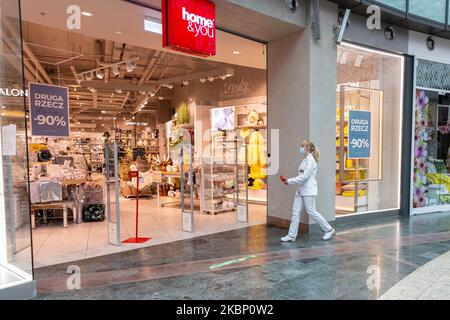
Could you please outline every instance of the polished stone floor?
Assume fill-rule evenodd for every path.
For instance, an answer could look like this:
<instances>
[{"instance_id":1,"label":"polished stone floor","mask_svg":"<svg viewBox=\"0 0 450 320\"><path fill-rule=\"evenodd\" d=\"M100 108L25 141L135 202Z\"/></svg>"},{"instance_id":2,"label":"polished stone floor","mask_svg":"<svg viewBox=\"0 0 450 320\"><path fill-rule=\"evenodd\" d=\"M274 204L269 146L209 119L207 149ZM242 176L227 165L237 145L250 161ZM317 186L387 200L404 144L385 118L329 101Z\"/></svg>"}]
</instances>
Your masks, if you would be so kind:
<instances>
[{"instance_id":1,"label":"polished stone floor","mask_svg":"<svg viewBox=\"0 0 450 320\"><path fill-rule=\"evenodd\" d=\"M450 251L450 213L437 213L408 218L390 217L372 218L362 222L338 222L336 239L326 242L321 240L322 235L314 230L310 235L304 235L295 243L283 244L278 240L286 231L279 228L262 225L205 236L71 263L81 269L81 290L67 290L67 264L36 269L39 299L377 299L421 267Z\"/></svg>"}]
</instances>

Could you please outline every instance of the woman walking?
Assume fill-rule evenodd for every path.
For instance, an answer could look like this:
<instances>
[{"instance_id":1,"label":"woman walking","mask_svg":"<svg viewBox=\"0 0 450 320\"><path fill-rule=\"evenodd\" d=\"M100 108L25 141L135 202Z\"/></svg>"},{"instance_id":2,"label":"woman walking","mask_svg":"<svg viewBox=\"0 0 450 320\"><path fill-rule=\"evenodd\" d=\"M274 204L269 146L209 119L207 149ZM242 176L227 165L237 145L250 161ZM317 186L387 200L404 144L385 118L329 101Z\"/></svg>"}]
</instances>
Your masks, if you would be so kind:
<instances>
[{"instance_id":1,"label":"woman walking","mask_svg":"<svg viewBox=\"0 0 450 320\"><path fill-rule=\"evenodd\" d=\"M320 153L315 144L309 141L304 141L300 149L300 155L305 157L301 163L299 169L299 175L296 177L288 179L283 176L280 177L282 182L287 185L299 185L295 197L292 212L292 218L288 235L281 238L281 242L294 242L297 238L301 214L304 209L311 218L316 221L325 233L323 240L328 240L332 238L335 233L335 231L322 215L316 211L316 199L318 194L318 190L316 177L317 173L317 162L319 161Z\"/></svg>"}]
</instances>

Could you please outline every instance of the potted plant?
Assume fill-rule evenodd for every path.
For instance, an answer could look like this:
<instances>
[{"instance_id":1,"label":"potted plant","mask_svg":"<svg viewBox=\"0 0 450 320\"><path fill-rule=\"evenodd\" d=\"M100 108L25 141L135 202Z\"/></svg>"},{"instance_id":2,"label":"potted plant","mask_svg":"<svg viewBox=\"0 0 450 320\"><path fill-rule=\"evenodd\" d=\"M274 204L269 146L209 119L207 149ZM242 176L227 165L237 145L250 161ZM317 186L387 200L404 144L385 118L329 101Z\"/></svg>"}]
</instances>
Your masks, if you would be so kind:
<instances>
[{"instance_id":1,"label":"potted plant","mask_svg":"<svg viewBox=\"0 0 450 320\"><path fill-rule=\"evenodd\" d=\"M181 128L185 129L189 129L192 127L190 119L190 111L187 102L183 102L177 107L176 111L178 116L178 124Z\"/></svg>"}]
</instances>

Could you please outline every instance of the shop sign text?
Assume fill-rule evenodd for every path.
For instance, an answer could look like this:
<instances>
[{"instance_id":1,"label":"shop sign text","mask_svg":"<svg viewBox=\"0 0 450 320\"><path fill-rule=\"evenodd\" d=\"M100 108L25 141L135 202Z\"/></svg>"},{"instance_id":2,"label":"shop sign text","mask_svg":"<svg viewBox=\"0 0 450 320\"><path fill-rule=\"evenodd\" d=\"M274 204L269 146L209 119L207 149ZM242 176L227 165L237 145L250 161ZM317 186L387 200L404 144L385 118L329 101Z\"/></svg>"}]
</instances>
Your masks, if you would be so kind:
<instances>
[{"instance_id":1,"label":"shop sign text","mask_svg":"<svg viewBox=\"0 0 450 320\"><path fill-rule=\"evenodd\" d=\"M349 139L348 137L349 144L348 149L349 147L348 158L351 159L366 159L370 158L371 142L371 113L367 111L359 111L353 110L349 112Z\"/></svg>"},{"instance_id":2,"label":"shop sign text","mask_svg":"<svg viewBox=\"0 0 450 320\"><path fill-rule=\"evenodd\" d=\"M70 133L69 122L69 92L67 87L56 86L44 84L30 83L29 86L29 95L31 127L33 136L58 137L69 137Z\"/></svg>"},{"instance_id":3,"label":"shop sign text","mask_svg":"<svg viewBox=\"0 0 450 320\"><path fill-rule=\"evenodd\" d=\"M24 90L16 89L4 88L0 88L0 94L1 96L12 97L19 97L28 96L28 92Z\"/></svg>"},{"instance_id":4,"label":"shop sign text","mask_svg":"<svg viewBox=\"0 0 450 320\"><path fill-rule=\"evenodd\" d=\"M202 56L214 56L216 53L216 33L215 10L215 4L208 0L162 0L163 34L163 47L168 47L175 50Z\"/></svg>"}]
</instances>

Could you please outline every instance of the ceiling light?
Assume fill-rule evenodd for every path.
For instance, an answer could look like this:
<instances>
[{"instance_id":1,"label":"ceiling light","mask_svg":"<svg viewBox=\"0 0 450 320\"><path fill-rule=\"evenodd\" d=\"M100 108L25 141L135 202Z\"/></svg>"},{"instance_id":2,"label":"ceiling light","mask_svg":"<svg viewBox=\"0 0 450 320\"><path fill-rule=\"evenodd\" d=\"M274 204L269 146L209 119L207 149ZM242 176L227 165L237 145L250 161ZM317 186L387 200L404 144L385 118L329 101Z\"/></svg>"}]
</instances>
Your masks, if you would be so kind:
<instances>
[{"instance_id":1,"label":"ceiling light","mask_svg":"<svg viewBox=\"0 0 450 320\"><path fill-rule=\"evenodd\" d=\"M173 87L173 84L164 84L161 86L168 88L169 89L173 89L174 85Z\"/></svg>"},{"instance_id":2,"label":"ceiling light","mask_svg":"<svg viewBox=\"0 0 450 320\"><path fill-rule=\"evenodd\" d=\"M102 124L102 127L105 127L105 124Z\"/></svg>"},{"instance_id":3,"label":"ceiling light","mask_svg":"<svg viewBox=\"0 0 450 320\"><path fill-rule=\"evenodd\" d=\"M221 74L220 79L225 80L229 77L226 75L222 75Z\"/></svg>"},{"instance_id":4,"label":"ceiling light","mask_svg":"<svg viewBox=\"0 0 450 320\"><path fill-rule=\"evenodd\" d=\"M233 50L233 54L238 55L240 54L240 51L235 50L234 52Z\"/></svg>"},{"instance_id":5,"label":"ceiling light","mask_svg":"<svg viewBox=\"0 0 450 320\"><path fill-rule=\"evenodd\" d=\"M94 15L90 12L84 11L80 13L84 16L91 17Z\"/></svg>"},{"instance_id":6,"label":"ceiling light","mask_svg":"<svg viewBox=\"0 0 450 320\"><path fill-rule=\"evenodd\" d=\"M200 78L200 82L203 83L204 83L208 80L205 78Z\"/></svg>"},{"instance_id":7,"label":"ceiling light","mask_svg":"<svg viewBox=\"0 0 450 320\"><path fill-rule=\"evenodd\" d=\"M146 93L146 91L141 91L143 90L139 91L140 96L141 95L145 95Z\"/></svg>"},{"instance_id":8,"label":"ceiling light","mask_svg":"<svg viewBox=\"0 0 450 320\"><path fill-rule=\"evenodd\" d=\"M133 58L132 60L129 60L126 64L126 68L129 73L134 71L137 66L136 62Z\"/></svg>"},{"instance_id":9,"label":"ceiling light","mask_svg":"<svg viewBox=\"0 0 450 320\"><path fill-rule=\"evenodd\" d=\"M123 34L122 33L121 31L116 31L115 33L119 35Z\"/></svg>"},{"instance_id":10,"label":"ceiling light","mask_svg":"<svg viewBox=\"0 0 450 320\"><path fill-rule=\"evenodd\" d=\"M345 64L343 65L347 64L347 60L348 52L346 51L344 51L341 56L340 63L341 64Z\"/></svg>"},{"instance_id":11,"label":"ceiling light","mask_svg":"<svg viewBox=\"0 0 450 320\"><path fill-rule=\"evenodd\" d=\"M88 90L93 93L95 90L95 88L89 87L88 86Z\"/></svg>"},{"instance_id":12,"label":"ceiling light","mask_svg":"<svg viewBox=\"0 0 450 320\"><path fill-rule=\"evenodd\" d=\"M116 93L122 94L121 93L123 92L122 89L115 89Z\"/></svg>"},{"instance_id":13,"label":"ceiling light","mask_svg":"<svg viewBox=\"0 0 450 320\"><path fill-rule=\"evenodd\" d=\"M151 92L150 95L152 97L154 97L156 94L156 92Z\"/></svg>"},{"instance_id":14,"label":"ceiling light","mask_svg":"<svg viewBox=\"0 0 450 320\"><path fill-rule=\"evenodd\" d=\"M159 34L162 34L162 24L160 20L152 17L146 17L144 20L144 29L145 31Z\"/></svg>"},{"instance_id":15,"label":"ceiling light","mask_svg":"<svg viewBox=\"0 0 450 320\"><path fill-rule=\"evenodd\" d=\"M77 75L77 79L80 83L81 82L85 80L85 77L82 75Z\"/></svg>"},{"instance_id":16,"label":"ceiling light","mask_svg":"<svg viewBox=\"0 0 450 320\"><path fill-rule=\"evenodd\" d=\"M75 86L74 91L75 92L77 92L77 88Z\"/></svg>"},{"instance_id":17,"label":"ceiling light","mask_svg":"<svg viewBox=\"0 0 450 320\"><path fill-rule=\"evenodd\" d=\"M160 100L162 100L160 101L164 100L164 98L160 96L159 99Z\"/></svg>"},{"instance_id":18,"label":"ceiling light","mask_svg":"<svg viewBox=\"0 0 450 320\"><path fill-rule=\"evenodd\" d=\"M355 61L355 67L360 67L362 63L363 59L363 55L358 55Z\"/></svg>"},{"instance_id":19,"label":"ceiling light","mask_svg":"<svg viewBox=\"0 0 450 320\"><path fill-rule=\"evenodd\" d=\"M80 100L79 96L78 98L77 96L77 100Z\"/></svg>"},{"instance_id":20,"label":"ceiling light","mask_svg":"<svg viewBox=\"0 0 450 320\"><path fill-rule=\"evenodd\" d=\"M116 65L113 65L112 70L112 72L114 76L118 76L120 73L120 66L118 64L114 64Z\"/></svg>"},{"instance_id":21,"label":"ceiling light","mask_svg":"<svg viewBox=\"0 0 450 320\"><path fill-rule=\"evenodd\" d=\"M214 77L208 77L208 81L212 82L216 79Z\"/></svg>"},{"instance_id":22,"label":"ceiling light","mask_svg":"<svg viewBox=\"0 0 450 320\"><path fill-rule=\"evenodd\" d=\"M101 112L102 114L106 114L106 111L102 110Z\"/></svg>"},{"instance_id":23,"label":"ceiling light","mask_svg":"<svg viewBox=\"0 0 450 320\"><path fill-rule=\"evenodd\" d=\"M185 86L189 85L189 81L183 81L183 85Z\"/></svg>"},{"instance_id":24,"label":"ceiling light","mask_svg":"<svg viewBox=\"0 0 450 320\"><path fill-rule=\"evenodd\" d=\"M0 108L2 109L6 109L6 106L4 105Z\"/></svg>"},{"instance_id":25,"label":"ceiling light","mask_svg":"<svg viewBox=\"0 0 450 320\"><path fill-rule=\"evenodd\" d=\"M117 117L114 117L113 120L117 120Z\"/></svg>"},{"instance_id":26,"label":"ceiling light","mask_svg":"<svg viewBox=\"0 0 450 320\"><path fill-rule=\"evenodd\" d=\"M97 78L101 80L104 78L104 74L103 70L97 70L96 73Z\"/></svg>"},{"instance_id":27,"label":"ceiling light","mask_svg":"<svg viewBox=\"0 0 450 320\"><path fill-rule=\"evenodd\" d=\"M99 119L100 120L102 120L104 118L100 116Z\"/></svg>"},{"instance_id":28,"label":"ceiling light","mask_svg":"<svg viewBox=\"0 0 450 320\"><path fill-rule=\"evenodd\" d=\"M94 76L93 72L86 74L86 80L88 81L92 81L94 77Z\"/></svg>"}]
</instances>

